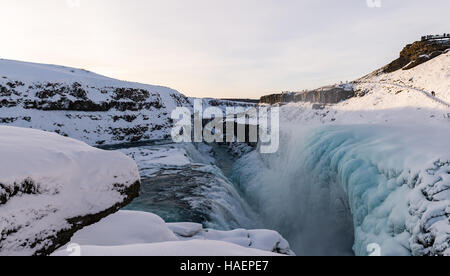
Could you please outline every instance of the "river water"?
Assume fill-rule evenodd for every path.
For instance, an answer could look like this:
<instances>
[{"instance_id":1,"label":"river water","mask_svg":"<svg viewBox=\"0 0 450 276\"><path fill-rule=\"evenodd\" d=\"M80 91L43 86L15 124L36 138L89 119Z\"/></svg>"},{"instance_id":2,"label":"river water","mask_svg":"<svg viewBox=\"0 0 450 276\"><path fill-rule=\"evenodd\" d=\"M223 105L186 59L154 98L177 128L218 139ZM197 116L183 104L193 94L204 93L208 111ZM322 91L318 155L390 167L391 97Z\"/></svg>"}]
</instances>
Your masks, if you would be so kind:
<instances>
[{"instance_id":1,"label":"river water","mask_svg":"<svg viewBox=\"0 0 450 276\"><path fill-rule=\"evenodd\" d=\"M202 160L201 154L207 155L190 145L173 144L169 141L154 141L108 146L103 146L102 149L122 151L127 154L131 152L135 153L144 150L151 153L154 151L182 149L186 151L189 158L194 161L188 164L169 166L160 166L155 169L149 169L148 159L135 158L141 174L141 187L140 196L124 209L150 212L157 214L167 222L193 222L200 223L207 227L219 230L231 230L239 228L244 228L248 229L261 228L262 224L257 214L246 201L238 187L230 181L234 159L225 146L213 145L209 154L213 157L214 165Z\"/></svg>"}]
</instances>

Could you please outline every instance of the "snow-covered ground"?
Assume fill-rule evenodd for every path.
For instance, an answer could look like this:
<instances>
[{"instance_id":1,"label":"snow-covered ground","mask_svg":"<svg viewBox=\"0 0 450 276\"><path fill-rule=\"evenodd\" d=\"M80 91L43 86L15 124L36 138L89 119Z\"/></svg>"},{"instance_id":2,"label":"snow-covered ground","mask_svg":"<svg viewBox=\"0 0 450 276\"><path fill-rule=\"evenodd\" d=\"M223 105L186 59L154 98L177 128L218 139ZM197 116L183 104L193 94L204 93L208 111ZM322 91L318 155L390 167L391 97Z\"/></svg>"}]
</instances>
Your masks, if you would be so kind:
<instances>
[{"instance_id":1,"label":"snow-covered ground","mask_svg":"<svg viewBox=\"0 0 450 276\"><path fill-rule=\"evenodd\" d=\"M354 99L349 101L346 106L351 108L343 108L343 110L353 110L358 109L375 110L379 109L411 107L439 110L448 110L450 107L450 51L412 69L406 70L400 70L387 74L380 74L376 72L360 79L356 81L355 89L367 94L359 100ZM435 96L431 95L434 91Z\"/></svg>"},{"instance_id":2,"label":"snow-covered ground","mask_svg":"<svg viewBox=\"0 0 450 276\"><path fill-rule=\"evenodd\" d=\"M93 148L82 142L55 134L41 131L4 126L0 127L0 255L22 255L45 254L66 243L71 234L82 227L95 222L105 216L116 211L131 201L138 194L140 177L135 162L121 153L101 150Z\"/></svg>"},{"instance_id":3,"label":"snow-covered ground","mask_svg":"<svg viewBox=\"0 0 450 276\"><path fill-rule=\"evenodd\" d=\"M55 256L65 256L74 254L73 245L76 244L80 246L78 254L84 256L171 256L263 256L290 255L294 254L290 249L287 241L274 231L262 230L251 230L217 231L203 228L201 224L189 223L173 223L167 224L159 217L150 213L131 211L121 211L106 218L94 225L87 227L76 233L69 244L53 254Z\"/></svg>"},{"instance_id":4,"label":"snow-covered ground","mask_svg":"<svg viewBox=\"0 0 450 276\"><path fill-rule=\"evenodd\" d=\"M55 252L52 256L81 256L143 256L147 257L156 256L190 256L194 257L213 256L261 256L284 256L279 254L250 248L246 248L229 242L206 240L193 240L189 241L184 241L140 244L134 244L119 246L95 246L69 247L68 249Z\"/></svg>"}]
</instances>

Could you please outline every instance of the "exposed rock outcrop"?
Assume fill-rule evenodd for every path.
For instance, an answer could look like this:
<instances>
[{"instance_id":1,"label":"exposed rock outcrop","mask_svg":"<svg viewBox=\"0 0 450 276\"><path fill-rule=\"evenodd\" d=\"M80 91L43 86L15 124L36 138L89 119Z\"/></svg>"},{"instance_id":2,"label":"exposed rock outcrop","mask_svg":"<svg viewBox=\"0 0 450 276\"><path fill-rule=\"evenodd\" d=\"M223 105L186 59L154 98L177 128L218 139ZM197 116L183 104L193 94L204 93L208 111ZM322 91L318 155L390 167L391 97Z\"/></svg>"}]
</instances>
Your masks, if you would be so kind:
<instances>
[{"instance_id":1,"label":"exposed rock outcrop","mask_svg":"<svg viewBox=\"0 0 450 276\"><path fill-rule=\"evenodd\" d=\"M417 41L411 44L409 44L400 52L400 57L382 69L384 73L390 73L396 71L400 69L408 70L413 68L438 56L445 52L446 49L450 48L450 38L444 39L436 39Z\"/></svg>"},{"instance_id":2,"label":"exposed rock outcrop","mask_svg":"<svg viewBox=\"0 0 450 276\"><path fill-rule=\"evenodd\" d=\"M81 142L52 133L28 129L0 126L0 255L48 255L69 241L74 233L84 227L90 225L119 210L138 196L140 188L140 179L137 167L133 160L118 152L109 152L93 148Z\"/></svg>"},{"instance_id":3,"label":"exposed rock outcrop","mask_svg":"<svg viewBox=\"0 0 450 276\"><path fill-rule=\"evenodd\" d=\"M348 99L355 96L355 94L351 85L339 85L337 86L333 86L325 87L305 92L287 92L280 94L275 94L261 97L260 104L270 104L296 102L307 102L319 104L334 104Z\"/></svg>"}]
</instances>

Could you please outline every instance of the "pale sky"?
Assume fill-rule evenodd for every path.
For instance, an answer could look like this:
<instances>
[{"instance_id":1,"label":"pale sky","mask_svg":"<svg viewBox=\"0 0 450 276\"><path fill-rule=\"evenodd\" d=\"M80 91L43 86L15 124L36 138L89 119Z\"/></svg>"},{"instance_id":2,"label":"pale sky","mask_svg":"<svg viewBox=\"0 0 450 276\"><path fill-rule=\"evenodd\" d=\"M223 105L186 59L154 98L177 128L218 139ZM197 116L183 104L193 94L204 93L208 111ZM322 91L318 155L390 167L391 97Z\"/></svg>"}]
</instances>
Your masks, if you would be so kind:
<instances>
[{"instance_id":1,"label":"pale sky","mask_svg":"<svg viewBox=\"0 0 450 276\"><path fill-rule=\"evenodd\" d=\"M172 87L189 96L228 98L258 98L263 95L283 91L296 91L358 78L395 59L405 44L412 42L422 35L450 32L450 0L381 0L381 8L369 7L366 0L40 0L0 0L0 58L62 65L81 68L119 79Z\"/></svg>"}]
</instances>

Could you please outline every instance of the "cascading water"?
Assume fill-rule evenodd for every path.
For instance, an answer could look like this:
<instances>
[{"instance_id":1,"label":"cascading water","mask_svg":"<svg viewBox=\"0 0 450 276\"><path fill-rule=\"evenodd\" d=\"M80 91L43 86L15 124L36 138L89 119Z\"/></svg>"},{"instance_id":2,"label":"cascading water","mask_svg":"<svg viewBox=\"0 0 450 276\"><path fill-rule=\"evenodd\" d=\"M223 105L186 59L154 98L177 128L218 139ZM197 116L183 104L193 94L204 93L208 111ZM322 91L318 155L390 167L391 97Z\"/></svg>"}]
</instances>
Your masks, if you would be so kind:
<instances>
[{"instance_id":1,"label":"cascading water","mask_svg":"<svg viewBox=\"0 0 450 276\"><path fill-rule=\"evenodd\" d=\"M331 126L299 130L283 135L280 151L273 155L261 155L256 151L241 158L234 166L233 178L262 216L265 227L277 230L289 240L294 251L300 255L343 255L347 254L368 255L368 248L378 246L382 255L404 255L441 254L448 249L450 240L448 215L450 204L445 195L448 191L450 166L448 160L449 153L441 150L448 148L448 141L435 129L418 133L403 126L365 125Z\"/></svg>"},{"instance_id":2,"label":"cascading water","mask_svg":"<svg viewBox=\"0 0 450 276\"><path fill-rule=\"evenodd\" d=\"M284 235L289 241L294 251L299 255L352 255L353 235L353 229L350 211L345 191L339 186L326 167L314 166L315 161L305 157L311 156L308 152L304 135L282 137L282 146L276 154L270 155L261 155L257 151L245 156L235 164L233 172L233 179L245 193L249 201L256 206L262 216L266 228L275 229Z\"/></svg>"}]
</instances>

